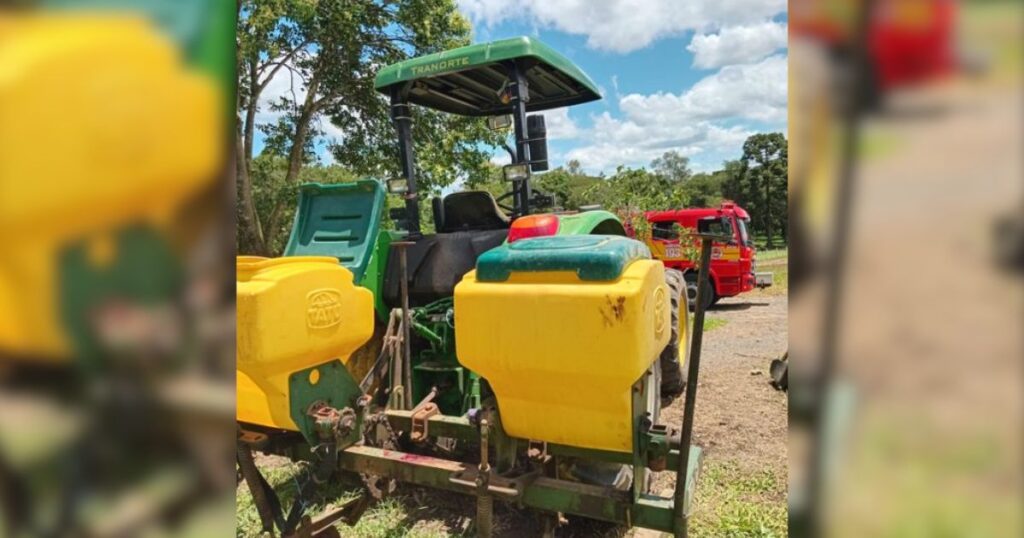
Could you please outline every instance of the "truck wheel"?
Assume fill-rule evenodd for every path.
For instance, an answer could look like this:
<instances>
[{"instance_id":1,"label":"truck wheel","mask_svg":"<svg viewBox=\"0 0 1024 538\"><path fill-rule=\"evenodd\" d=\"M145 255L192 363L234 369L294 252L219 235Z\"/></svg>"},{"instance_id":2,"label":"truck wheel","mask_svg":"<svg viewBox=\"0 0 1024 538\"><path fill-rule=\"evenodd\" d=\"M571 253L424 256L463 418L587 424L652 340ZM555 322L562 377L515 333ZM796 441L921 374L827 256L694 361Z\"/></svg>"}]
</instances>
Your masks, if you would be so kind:
<instances>
[{"instance_id":1,"label":"truck wheel","mask_svg":"<svg viewBox=\"0 0 1024 538\"><path fill-rule=\"evenodd\" d=\"M682 273L674 269L665 269L665 279L670 291L671 315L671 333L669 342L662 352L659 358L661 378L660 387L662 407L667 406L684 392L686 381L682 366L685 361L688 350L688 311L683 305L686 298L686 291L687 283Z\"/></svg>"},{"instance_id":2,"label":"truck wheel","mask_svg":"<svg viewBox=\"0 0 1024 538\"><path fill-rule=\"evenodd\" d=\"M686 282L686 293L688 308L690 312L695 310L697 291L697 273L690 272L685 274ZM715 292L713 281L709 288L710 292L705 298L704 310L706 310L718 300L717 294Z\"/></svg>"}]
</instances>

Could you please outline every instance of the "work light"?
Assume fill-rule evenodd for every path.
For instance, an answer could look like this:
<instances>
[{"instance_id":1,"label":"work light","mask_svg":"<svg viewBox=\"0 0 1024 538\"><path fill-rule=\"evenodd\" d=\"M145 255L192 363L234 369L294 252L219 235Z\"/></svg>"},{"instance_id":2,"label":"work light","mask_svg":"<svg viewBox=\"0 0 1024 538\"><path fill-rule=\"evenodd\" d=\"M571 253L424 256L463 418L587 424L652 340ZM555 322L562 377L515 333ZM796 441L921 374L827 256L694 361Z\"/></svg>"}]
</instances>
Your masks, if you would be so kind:
<instances>
[{"instance_id":1,"label":"work light","mask_svg":"<svg viewBox=\"0 0 1024 538\"><path fill-rule=\"evenodd\" d=\"M392 194L396 194L400 195L408 192L408 184L405 178L394 178L387 180L387 188L388 192Z\"/></svg>"},{"instance_id":2,"label":"work light","mask_svg":"<svg viewBox=\"0 0 1024 538\"><path fill-rule=\"evenodd\" d=\"M521 164L511 164L503 167L503 173L505 181L519 181L529 179L529 169L527 164L523 163Z\"/></svg>"},{"instance_id":3,"label":"work light","mask_svg":"<svg viewBox=\"0 0 1024 538\"><path fill-rule=\"evenodd\" d=\"M508 114L503 114L505 115L491 116L487 117L487 125L490 130L495 131L507 129L512 126L513 122L512 115Z\"/></svg>"}]
</instances>

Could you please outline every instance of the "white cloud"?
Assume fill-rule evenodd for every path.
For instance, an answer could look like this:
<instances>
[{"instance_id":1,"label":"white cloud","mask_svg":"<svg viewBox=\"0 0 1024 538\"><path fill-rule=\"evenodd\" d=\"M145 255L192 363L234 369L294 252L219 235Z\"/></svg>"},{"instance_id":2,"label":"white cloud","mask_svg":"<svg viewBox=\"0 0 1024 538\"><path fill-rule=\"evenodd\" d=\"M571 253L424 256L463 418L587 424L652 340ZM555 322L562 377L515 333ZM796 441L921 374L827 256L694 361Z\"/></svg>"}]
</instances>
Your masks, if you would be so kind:
<instances>
[{"instance_id":1,"label":"white cloud","mask_svg":"<svg viewBox=\"0 0 1024 538\"><path fill-rule=\"evenodd\" d=\"M693 66L702 69L710 69L735 64L753 63L787 46L787 24L766 21L759 24L739 26L731 26L723 28L716 34L696 33L686 49L694 54Z\"/></svg>"},{"instance_id":2,"label":"white cloud","mask_svg":"<svg viewBox=\"0 0 1024 538\"><path fill-rule=\"evenodd\" d=\"M690 157L706 158L708 166L714 166L738 152L744 140L754 132L738 126L724 128L705 121L686 125L674 125L667 122L649 123L615 119L606 113L595 118L594 128L589 132L590 144L575 148L566 153L565 160L578 159L586 171L612 173L619 164L634 167L645 166L668 151L676 151L682 155ZM706 168L695 162L692 167L696 169Z\"/></svg>"},{"instance_id":3,"label":"white cloud","mask_svg":"<svg viewBox=\"0 0 1024 538\"><path fill-rule=\"evenodd\" d=\"M587 37L587 45L592 48L622 53L640 49L660 38L680 34L690 30L701 31L753 23L767 19L786 10L786 0L565 0L558 2L547 0L523 0L516 2L505 0L458 0L459 7L475 25L487 27L512 19Z\"/></svg>"},{"instance_id":4,"label":"white cloud","mask_svg":"<svg viewBox=\"0 0 1024 538\"><path fill-rule=\"evenodd\" d=\"M612 172L617 165L645 166L665 152L672 150L693 158L693 169L715 169L723 160L737 157L744 140L756 131L749 123L756 122L784 129L786 117L786 57L778 54L753 64L727 66L699 81L686 91L676 94L662 92L648 95L631 94L620 97L617 103L623 117L615 117L607 112L592 117L592 126L587 129L580 128L577 137L585 143L569 151L564 158L579 160L586 170L593 172Z\"/></svg>"},{"instance_id":5,"label":"white cloud","mask_svg":"<svg viewBox=\"0 0 1024 538\"><path fill-rule=\"evenodd\" d=\"M547 132L547 139L554 140L560 139L564 140L577 138L580 133L580 129L573 119L568 114L568 108L563 107L549 110L543 112L545 119L545 124Z\"/></svg>"},{"instance_id":6,"label":"white cloud","mask_svg":"<svg viewBox=\"0 0 1024 538\"><path fill-rule=\"evenodd\" d=\"M675 121L710 120L732 118L741 118L762 121L782 121L786 118L787 98L787 61L784 55L774 55L754 64L728 66L698 82L687 91L680 94L658 93L649 95L629 94L620 99L620 108L629 117L648 122L667 117Z\"/></svg>"}]
</instances>

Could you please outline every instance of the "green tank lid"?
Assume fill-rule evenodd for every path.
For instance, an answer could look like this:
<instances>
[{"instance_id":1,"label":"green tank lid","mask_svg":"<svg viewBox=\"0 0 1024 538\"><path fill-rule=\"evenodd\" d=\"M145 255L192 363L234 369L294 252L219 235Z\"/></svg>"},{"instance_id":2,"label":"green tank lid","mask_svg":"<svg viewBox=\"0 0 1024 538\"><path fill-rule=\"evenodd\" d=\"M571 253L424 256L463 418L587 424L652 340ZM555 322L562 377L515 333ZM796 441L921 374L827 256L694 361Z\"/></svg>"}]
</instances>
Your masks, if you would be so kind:
<instances>
[{"instance_id":1,"label":"green tank lid","mask_svg":"<svg viewBox=\"0 0 1024 538\"><path fill-rule=\"evenodd\" d=\"M581 280L592 281L609 281L617 279L634 260L651 258L650 252L644 243L625 237L594 235L579 235L575 236L552 236L524 239L492 249L479 257L477 261L477 280L489 282L503 282L514 272L574 271Z\"/></svg>"}]
</instances>

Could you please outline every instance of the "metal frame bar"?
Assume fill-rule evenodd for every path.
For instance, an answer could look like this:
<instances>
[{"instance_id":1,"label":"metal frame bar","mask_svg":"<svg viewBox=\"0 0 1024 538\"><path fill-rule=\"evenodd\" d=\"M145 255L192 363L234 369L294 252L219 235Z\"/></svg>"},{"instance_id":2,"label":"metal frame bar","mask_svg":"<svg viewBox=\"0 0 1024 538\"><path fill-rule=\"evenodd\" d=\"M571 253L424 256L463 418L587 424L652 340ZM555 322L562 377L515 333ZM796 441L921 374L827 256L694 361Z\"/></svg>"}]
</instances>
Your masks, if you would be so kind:
<instances>
[{"instance_id":1,"label":"metal frame bar","mask_svg":"<svg viewBox=\"0 0 1024 538\"><path fill-rule=\"evenodd\" d=\"M517 61L510 61L508 65L510 82L512 113L514 126L516 155L515 164L527 164L527 179L515 181L513 186L514 198L514 217L526 215L530 213L529 202L531 192L529 176L531 159L527 129L527 113L526 108L528 97L528 84L523 66Z\"/></svg>"},{"instance_id":2,"label":"metal frame bar","mask_svg":"<svg viewBox=\"0 0 1024 538\"><path fill-rule=\"evenodd\" d=\"M676 530L673 515L675 499L652 495L641 495L634 503L628 493L610 488L528 474L516 479L503 478L493 468L488 475L488 495L531 508L552 512L559 512L627 525L669 532ZM475 479L479 471L473 464L365 446L352 446L339 453L339 464L343 468L387 476L403 482L474 496L480 493ZM684 478L678 482L691 493L702 456L700 447L691 447L689 461L691 466ZM692 495L682 497L687 504L692 499Z\"/></svg>"},{"instance_id":3,"label":"metal frame bar","mask_svg":"<svg viewBox=\"0 0 1024 538\"><path fill-rule=\"evenodd\" d=\"M399 154L402 171L407 181L408 191L404 194L406 210L407 227L410 239L418 238L421 234L419 207L419 199L415 166L415 150L412 137L412 120L410 106L408 102L408 95L409 85L392 85L390 97L391 101L391 115L397 132L399 148Z\"/></svg>"}]
</instances>

